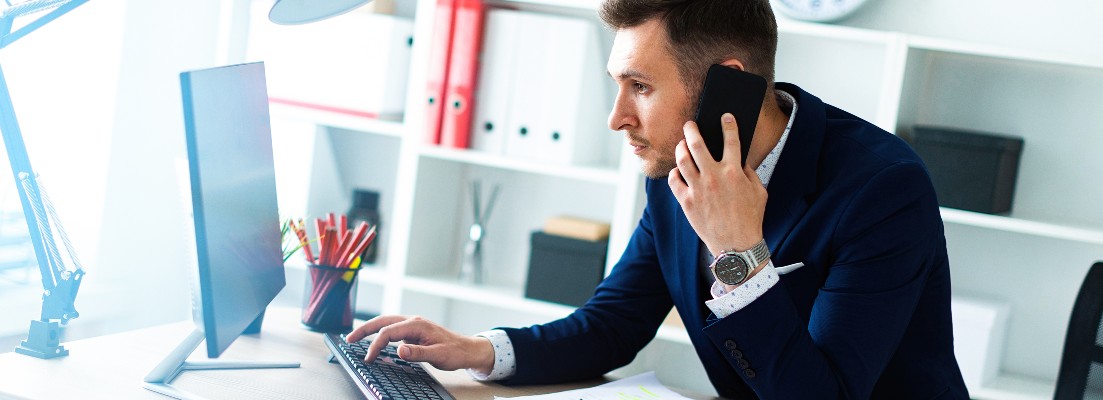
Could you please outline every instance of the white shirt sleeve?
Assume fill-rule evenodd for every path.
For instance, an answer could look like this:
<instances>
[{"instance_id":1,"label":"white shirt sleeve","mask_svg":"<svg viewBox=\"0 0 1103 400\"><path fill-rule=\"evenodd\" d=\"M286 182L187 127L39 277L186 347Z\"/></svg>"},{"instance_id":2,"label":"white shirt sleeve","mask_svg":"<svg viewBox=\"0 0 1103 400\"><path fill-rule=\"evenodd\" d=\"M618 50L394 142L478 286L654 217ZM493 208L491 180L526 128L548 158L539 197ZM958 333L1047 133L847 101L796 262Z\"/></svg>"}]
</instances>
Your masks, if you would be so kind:
<instances>
[{"instance_id":1,"label":"white shirt sleeve","mask_svg":"<svg viewBox=\"0 0 1103 400\"><path fill-rule=\"evenodd\" d=\"M742 285L730 292L724 293L723 285L718 282L714 283L712 288L713 300L707 300L706 304L718 318L723 318L741 309L762 295L780 280L771 260L760 272ZM516 372L516 358L513 352L512 343L504 330L491 330L474 335L487 338L492 344L495 355L495 362L491 374L484 375L473 369L466 370L474 379L482 381L490 381L506 379L513 376Z\"/></svg>"},{"instance_id":2,"label":"white shirt sleeve","mask_svg":"<svg viewBox=\"0 0 1103 400\"><path fill-rule=\"evenodd\" d=\"M495 355L495 362L492 371L487 376L473 369L467 369L468 373L475 379L481 381L490 381L506 379L513 376L516 372L516 358L513 352L513 348L512 343L507 333L502 330L491 330L476 334L475 336L484 337L491 341Z\"/></svg>"},{"instance_id":3,"label":"white shirt sleeve","mask_svg":"<svg viewBox=\"0 0 1103 400\"><path fill-rule=\"evenodd\" d=\"M760 272L732 291L725 293L724 285L720 281L715 281L711 289L713 299L705 303L718 318L724 318L740 310L761 296L779 281L779 276L771 260Z\"/></svg>"}]
</instances>

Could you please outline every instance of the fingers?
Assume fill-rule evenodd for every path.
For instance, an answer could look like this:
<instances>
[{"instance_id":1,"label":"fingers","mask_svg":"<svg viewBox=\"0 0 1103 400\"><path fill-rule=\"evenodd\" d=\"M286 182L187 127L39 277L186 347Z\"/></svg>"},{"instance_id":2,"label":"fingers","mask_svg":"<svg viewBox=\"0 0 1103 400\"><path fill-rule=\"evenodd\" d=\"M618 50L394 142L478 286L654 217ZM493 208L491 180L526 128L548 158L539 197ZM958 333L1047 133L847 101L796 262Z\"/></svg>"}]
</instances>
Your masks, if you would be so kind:
<instances>
[{"instance_id":1,"label":"fingers","mask_svg":"<svg viewBox=\"0 0 1103 400\"><path fill-rule=\"evenodd\" d=\"M350 343L356 342L366 337L376 333L384 327L407 319L407 317L395 315L388 315L373 318L351 332L346 337L346 341Z\"/></svg>"},{"instance_id":2,"label":"fingers","mask_svg":"<svg viewBox=\"0 0 1103 400\"><path fill-rule=\"evenodd\" d=\"M694 121L687 121L683 126L683 130L685 138L684 142L689 158L689 164L694 167L692 171L682 170L683 174L693 175L707 163L711 162L715 162L706 145L698 127Z\"/></svg>"},{"instance_id":3,"label":"fingers","mask_svg":"<svg viewBox=\"0 0 1103 400\"><path fill-rule=\"evenodd\" d=\"M422 335L427 329L425 325L426 321L416 317L406 319L383 327L378 330L378 334L372 342L365 357L366 362L373 362L383 348L392 342L404 341L408 342L417 343L421 342Z\"/></svg>"},{"instance_id":4,"label":"fingers","mask_svg":"<svg viewBox=\"0 0 1103 400\"><path fill-rule=\"evenodd\" d=\"M695 180L700 173L700 171L693 158L688 147L686 140L681 140L675 148L675 164L685 183L688 183Z\"/></svg>"},{"instance_id":5,"label":"fingers","mask_svg":"<svg viewBox=\"0 0 1103 400\"><path fill-rule=\"evenodd\" d=\"M400 358L406 361L415 362L427 362L432 365L440 365L442 360L438 359L441 352L436 352L432 351L431 346L425 346L409 344L401 344L397 349Z\"/></svg>"},{"instance_id":6,"label":"fingers","mask_svg":"<svg viewBox=\"0 0 1103 400\"><path fill-rule=\"evenodd\" d=\"M668 177L668 184L672 191L676 196L680 196L688 187L686 182L681 174L680 169L676 167L669 172Z\"/></svg>"},{"instance_id":7,"label":"fingers","mask_svg":"<svg viewBox=\"0 0 1103 400\"><path fill-rule=\"evenodd\" d=\"M724 152L722 160L735 160L735 162L742 162L742 152L739 134L739 128L735 119L731 113L726 113L721 116L721 125L724 137Z\"/></svg>"}]
</instances>

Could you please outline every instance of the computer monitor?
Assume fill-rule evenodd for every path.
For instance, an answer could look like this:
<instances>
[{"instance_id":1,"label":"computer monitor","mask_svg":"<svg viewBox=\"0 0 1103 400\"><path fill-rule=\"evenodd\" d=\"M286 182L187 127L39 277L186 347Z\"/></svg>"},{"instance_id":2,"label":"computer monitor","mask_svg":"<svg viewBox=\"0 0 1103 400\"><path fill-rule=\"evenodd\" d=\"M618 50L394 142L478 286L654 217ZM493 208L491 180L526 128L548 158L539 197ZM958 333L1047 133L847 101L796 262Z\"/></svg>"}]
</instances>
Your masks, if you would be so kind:
<instances>
[{"instance_id":1,"label":"computer monitor","mask_svg":"<svg viewBox=\"0 0 1103 400\"><path fill-rule=\"evenodd\" d=\"M145 378L147 389L178 398L190 397L168 385L181 371L192 369L246 368L278 368L299 367L298 363L249 363L187 362L187 356L205 340L208 358L217 358L245 330L258 331L265 308L285 285L279 225L268 101L263 63L258 62L185 72L180 75L189 166L198 268L193 288L193 314L196 330Z\"/></svg>"}]
</instances>

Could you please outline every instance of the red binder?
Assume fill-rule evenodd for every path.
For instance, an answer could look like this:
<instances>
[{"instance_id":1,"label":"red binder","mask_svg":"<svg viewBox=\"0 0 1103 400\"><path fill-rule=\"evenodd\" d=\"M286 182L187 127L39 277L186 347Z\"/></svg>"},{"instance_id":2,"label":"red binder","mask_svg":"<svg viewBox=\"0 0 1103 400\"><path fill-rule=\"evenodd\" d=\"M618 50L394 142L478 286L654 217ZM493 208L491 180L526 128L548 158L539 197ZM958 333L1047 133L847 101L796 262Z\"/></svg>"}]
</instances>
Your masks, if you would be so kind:
<instances>
[{"instance_id":1,"label":"red binder","mask_svg":"<svg viewBox=\"0 0 1103 400\"><path fill-rule=\"evenodd\" d=\"M444 108L440 145L458 148L468 148L473 114L475 87L479 62L478 60L485 13L485 7L482 0L457 0L456 15L453 26L451 58L449 64L448 80Z\"/></svg>"},{"instance_id":2,"label":"red binder","mask_svg":"<svg viewBox=\"0 0 1103 400\"><path fill-rule=\"evenodd\" d=\"M428 69L426 102L427 106L426 121L425 142L431 144L440 144L440 139L442 114L446 88L448 84L448 62L451 57L453 26L456 13L456 0L437 0L437 9L435 15L434 27Z\"/></svg>"}]
</instances>

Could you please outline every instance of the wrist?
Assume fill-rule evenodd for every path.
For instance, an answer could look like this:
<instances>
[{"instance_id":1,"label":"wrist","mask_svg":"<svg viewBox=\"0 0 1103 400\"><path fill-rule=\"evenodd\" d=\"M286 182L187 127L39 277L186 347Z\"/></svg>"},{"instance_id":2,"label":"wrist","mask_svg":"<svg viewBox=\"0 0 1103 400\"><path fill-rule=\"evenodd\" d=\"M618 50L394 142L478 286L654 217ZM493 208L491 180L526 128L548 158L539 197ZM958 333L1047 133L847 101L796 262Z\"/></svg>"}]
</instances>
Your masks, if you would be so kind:
<instances>
[{"instance_id":1,"label":"wrist","mask_svg":"<svg viewBox=\"0 0 1103 400\"><path fill-rule=\"evenodd\" d=\"M479 336L471 337L473 351L469 354L473 354L475 358L472 363L473 367L471 369L485 376L490 375L493 371L495 356L493 345L489 338Z\"/></svg>"},{"instance_id":2,"label":"wrist","mask_svg":"<svg viewBox=\"0 0 1103 400\"><path fill-rule=\"evenodd\" d=\"M720 281L718 281L724 289L724 293L729 293L739 287L744 283L751 280L756 275L763 270L765 266L769 263L769 260L764 260L755 268L750 272L744 282L739 284L733 285L726 284Z\"/></svg>"},{"instance_id":3,"label":"wrist","mask_svg":"<svg viewBox=\"0 0 1103 400\"><path fill-rule=\"evenodd\" d=\"M718 246L706 246L712 254L714 259L719 258L722 254L730 252L741 252L749 250L761 241L764 240L762 234L755 236L759 239L747 240L742 239L730 241Z\"/></svg>"},{"instance_id":4,"label":"wrist","mask_svg":"<svg viewBox=\"0 0 1103 400\"><path fill-rule=\"evenodd\" d=\"M771 256L765 240L760 239L757 243L745 250L731 249L720 253L715 259L710 267L711 271L717 280L727 287L736 288L748 280L756 273L761 270L762 266L769 260Z\"/></svg>"}]
</instances>

